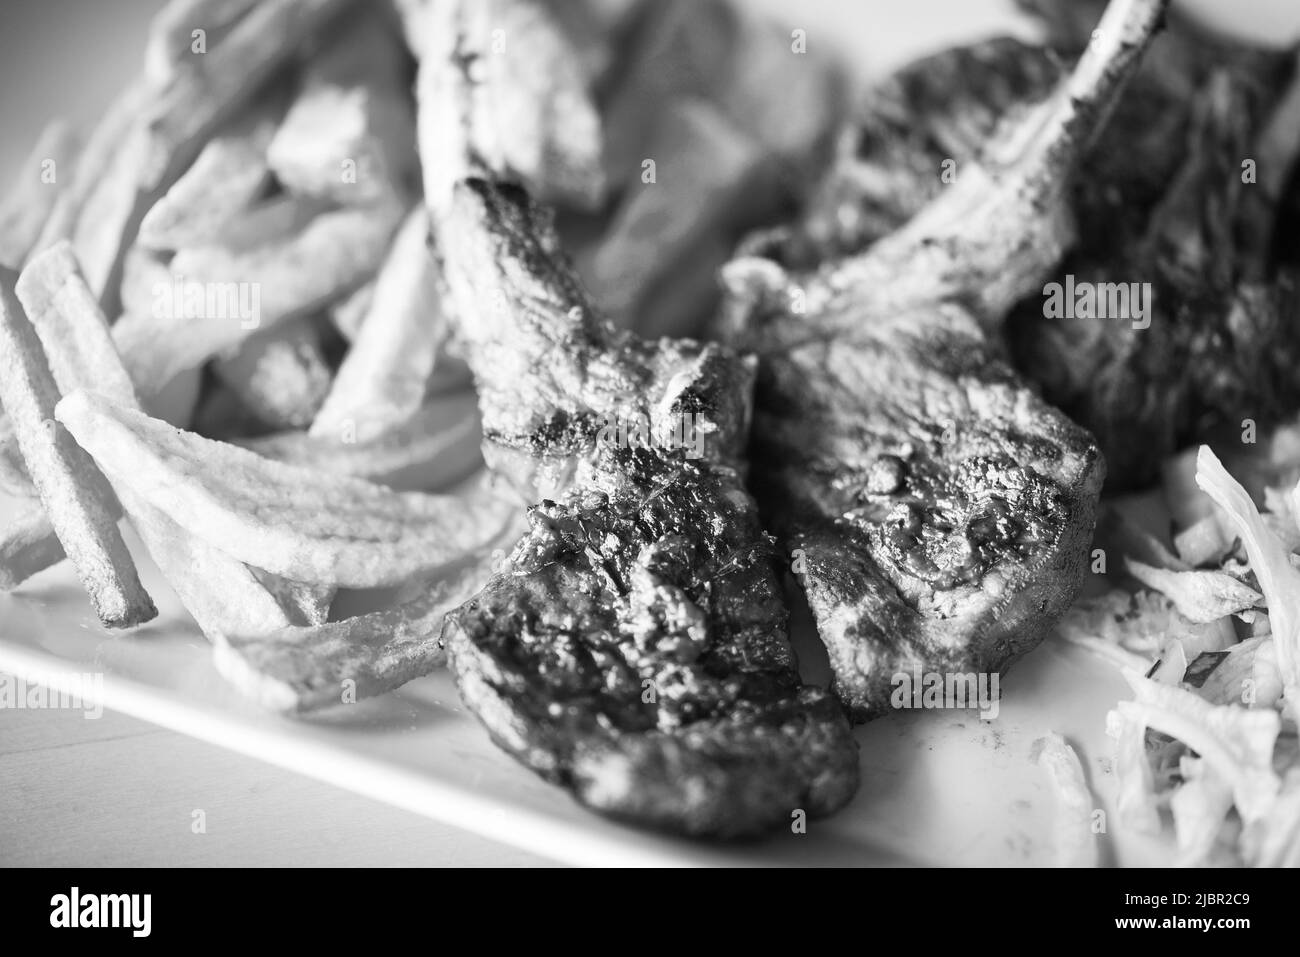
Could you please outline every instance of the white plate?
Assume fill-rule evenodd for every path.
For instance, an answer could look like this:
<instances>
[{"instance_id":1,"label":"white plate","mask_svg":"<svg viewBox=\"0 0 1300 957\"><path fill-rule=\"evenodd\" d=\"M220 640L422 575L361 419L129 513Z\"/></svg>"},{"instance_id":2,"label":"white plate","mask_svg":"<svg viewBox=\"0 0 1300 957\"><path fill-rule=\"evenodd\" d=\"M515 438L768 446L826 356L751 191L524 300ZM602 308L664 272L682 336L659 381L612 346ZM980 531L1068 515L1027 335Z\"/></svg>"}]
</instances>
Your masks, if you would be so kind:
<instances>
[{"instance_id":1,"label":"white plate","mask_svg":"<svg viewBox=\"0 0 1300 957\"><path fill-rule=\"evenodd\" d=\"M1110 827L1102 840L1102 861L1129 865L1155 863L1166 856L1157 844L1121 833L1114 824L1110 742L1104 734L1104 714L1127 690L1113 668L1070 646L1050 640L1022 661L1002 682L1000 714L983 722L975 711L905 711L860 728L862 787L851 805L833 817L808 822L806 834L782 831L758 842L736 845L690 843L613 824L582 809L562 791L544 783L495 748L477 721L461 706L449 675L441 673L411 683L395 693L299 721L266 714L246 702L213 670L206 642L146 557L139 569L161 612L153 623L127 636L101 629L67 563L42 573L13 593L0 596L0 671L43 682L53 675L103 674L102 705L559 861L595 865L752 863L806 865L891 864L1029 865L1051 863L1054 796L1046 771L1031 762L1033 740L1055 730L1076 746ZM0 500L0 525L13 513L13 503ZM145 555L135 540L128 539L134 555Z\"/></svg>"},{"instance_id":2,"label":"white plate","mask_svg":"<svg viewBox=\"0 0 1300 957\"><path fill-rule=\"evenodd\" d=\"M206 643L146 558L140 570L161 611L157 620L132 636L109 635L98 626L67 564L42 574L11 595L0 595L0 670L35 679L52 673L103 672L103 705L559 861L596 865L749 863L1025 865L1051 863L1054 796L1045 771L1030 761L1032 743L1050 730L1063 734L1078 751L1109 828L1100 838L1102 863L1129 865L1169 863L1170 843L1124 833L1115 822L1110 740L1104 734L1105 714L1128 690L1112 668L1073 646L1047 641L1004 678L999 718L983 723L974 712L937 711L903 712L860 728L862 787L851 805L832 818L809 822L805 834L785 832L742 846L688 843L612 824L581 809L561 791L540 781L496 749L476 721L464 710L446 673L420 679L394 694L300 721L263 714L230 690L210 665ZM1006 0L919 0L906 8L883 0L752 0L793 25L810 27L810 39L853 51L853 65L867 73L887 69L921 52L1014 26ZM1236 24L1278 42L1295 34L1300 12L1284 0L1248 0L1251 14ZM1185 5L1221 19L1214 0L1195 0ZM0 500L0 522L11 514L12 504ZM68 104L49 103L47 113L61 112ZM27 123L33 138L43 114Z\"/></svg>"}]
</instances>

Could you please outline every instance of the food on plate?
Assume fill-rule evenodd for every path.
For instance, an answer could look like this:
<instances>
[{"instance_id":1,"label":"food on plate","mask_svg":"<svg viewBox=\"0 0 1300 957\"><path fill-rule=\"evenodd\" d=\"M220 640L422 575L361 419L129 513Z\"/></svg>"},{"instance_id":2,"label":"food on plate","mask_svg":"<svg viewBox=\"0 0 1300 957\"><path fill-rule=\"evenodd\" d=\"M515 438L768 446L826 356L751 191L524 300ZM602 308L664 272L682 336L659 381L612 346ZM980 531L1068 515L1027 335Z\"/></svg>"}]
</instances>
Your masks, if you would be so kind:
<instances>
[{"instance_id":1,"label":"food on plate","mask_svg":"<svg viewBox=\"0 0 1300 957\"><path fill-rule=\"evenodd\" d=\"M541 4L499 0L470 3L431 1L421 5L411 4L406 21L408 34L423 63L443 56L464 35L493 38L479 51L472 81L458 70L425 82L445 82L457 86L420 99L420 129L433 125L442 130L441 137L420 142L425 196L433 203L444 206L455 183L460 180L465 156L478 155L482 161L525 182L543 199L561 201L580 209L596 207L607 188L600 161L602 147L600 118L566 36ZM459 112L431 117L424 114L445 105Z\"/></svg>"},{"instance_id":2,"label":"food on plate","mask_svg":"<svg viewBox=\"0 0 1300 957\"><path fill-rule=\"evenodd\" d=\"M434 258L428 246L429 222L423 207L412 211L398 230L379 272L364 315L329 393L310 422L310 432L314 437L338 440L347 435L352 442L371 442L392 430L406 426L419 411L440 356L444 357L449 328L440 301Z\"/></svg>"},{"instance_id":3,"label":"food on plate","mask_svg":"<svg viewBox=\"0 0 1300 957\"><path fill-rule=\"evenodd\" d=\"M114 484L129 485L178 524L236 558L292 580L359 588L395 586L414 576L427 575L454 564L458 556L486 545L507 523L510 506L486 488L456 497L394 491L364 480L319 473L266 459L249 451L178 430L93 392L77 391L60 401L56 417L91 455Z\"/></svg>"},{"instance_id":4,"label":"food on plate","mask_svg":"<svg viewBox=\"0 0 1300 957\"><path fill-rule=\"evenodd\" d=\"M136 393L112 341L109 328L68 244L63 242L36 256L20 279L38 336L46 349L56 384L67 392L90 387L126 405L137 408ZM206 634L219 630L257 629L289 624L289 619L247 568L201 542L186 540L184 532L155 510L132 496L129 487L115 490L149 553ZM62 559L62 554L50 554L49 564Z\"/></svg>"},{"instance_id":5,"label":"food on plate","mask_svg":"<svg viewBox=\"0 0 1300 957\"><path fill-rule=\"evenodd\" d=\"M1036 741L1033 749L1036 762L1045 768L1054 786L1057 804L1055 831L1055 865L1063 867L1096 867L1099 861L1097 834L1093 825L1096 803L1088 787L1084 771L1078 755L1060 734L1053 732Z\"/></svg>"},{"instance_id":6,"label":"food on plate","mask_svg":"<svg viewBox=\"0 0 1300 957\"><path fill-rule=\"evenodd\" d=\"M446 635L453 672L466 702L507 752L597 812L692 835L730 837L770 830L802 808L812 817L838 809L857 789L857 751L839 707L825 691L802 685L787 643L785 610L774 555L739 477L752 367L718 347L677 340L650 343L616 333L597 318L561 259L545 213L517 186L471 178L456 187L447 209L433 209L451 285L480 392L488 461L522 486L547 490L530 512L530 530L486 589L449 617ZM602 417L646 419L655 446L623 448L600 435ZM698 459L685 447L670 448L673 429L688 421L704 444ZM507 297L503 310L469 311L495 288Z\"/></svg>"},{"instance_id":7,"label":"food on plate","mask_svg":"<svg viewBox=\"0 0 1300 957\"><path fill-rule=\"evenodd\" d=\"M72 177L77 155L77 141L71 128L65 121L55 120L44 129L29 154L20 165L18 179L0 203L0 266L18 271L37 243L60 193L60 187Z\"/></svg>"},{"instance_id":8,"label":"food on plate","mask_svg":"<svg viewBox=\"0 0 1300 957\"><path fill-rule=\"evenodd\" d=\"M1145 588L1133 592L1118 590L1077 604L1060 624L1060 637L1094 651L1121 670L1136 695L1134 701L1120 701L1108 716L1108 732L1116 739L1119 824L1152 836L1171 831L1179 865L1249 864L1256 866L1296 865L1300 814L1295 797L1297 754L1294 728L1300 646L1295 596L1300 580L1291 559L1300 544L1300 526L1279 487L1266 492L1263 513L1207 446L1195 454L1194 486L1173 482L1180 500L1169 509L1185 523L1208 508L1230 531L1231 545L1211 569L1134 569ZM1293 485L1300 460L1290 455L1254 466Z\"/></svg>"},{"instance_id":9,"label":"food on plate","mask_svg":"<svg viewBox=\"0 0 1300 957\"><path fill-rule=\"evenodd\" d=\"M362 3L329 28L319 50L304 65L297 95L266 149L266 161L280 184L296 194L325 197L344 203L376 201L393 192L408 192L417 163L414 147L414 121L407 74L410 60L396 26L381 8Z\"/></svg>"},{"instance_id":10,"label":"food on plate","mask_svg":"<svg viewBox=\"0 0 1300 957\"><path fill-rule=\"evenodd\" d=\"M234 441L268 458L322 472L356 476L396 488L434 490L447 489L474 473L482 464L480 444L482 438L477 398L470 390L430 398L403 423L370 440L343 441L343 437L318 437L304 431L290 431Z\"/></svg>"},{"instance_id":11,"label":"food on plate","mask_svg":"<svg viewBox=\"0 0 1300 957\"><path fill-rule=\"evenodd\" d=\"M100 621L109 628L126 628L143 624L157 615L156 608L140 582L133 561L117 527L119 508L107 484L84 449L54 420L60 394L35 330L13 293L13 274L5 270L0 276L0 402L12 422L19 447L42 506L64 552L71 561ZM40 313L39 291L24 292L34 312Z\"/></svg>"},{"instance_id":12,"label":"food on plate","mask_svg":"<svg viewBox=\"0 0 1300 957\"><path fill-rule=\"evenodd\" d=\"M352 0L266 0L231 12L219 37L202 55L186 55L183 49L171 62L172 68L148 78L151 89L146 112L149 148L138 177L143 192L154 190L183 168L224 119L250 99L274 73L296 54L302 41L310 37L343 12L356 5ZM171 27L163 25L156 33L171 35ZM163 23L175 23L168 14ZM168 40L163 45L175 49Z\"/></svg>"},{"instance_id":13,"label":"food on plate","mask_svg":"<svg viewBox=\"0 0 1300 957\"><path fill-rule=\"evenodd\" d=\"M188 247L205 245L221 239L225 227L260 197L268 187L271 170L266 155L268 146L282 119L284 106L282 96L270 95L262 98L249 110L233 118L206 143L191 165L144 215L135 241L146 249L174 251Z\"/></svg>"},{"instance_id":14,"label":"food on plate","mask_svg":"<svg viewBox=\"0 0 1300 957\"><path fill-rule=\"evenodd\" d=\"M787 617L773 553L740 478L753 365L718 346L668 339L649 343L601 321L562 254L549 212L536 204L499 158L476 151L473 124L450 132L445 124L467 115L461 104L493 99L496 77L476 78L467 66L483 55L490 34L466 32L447 48L426 51L419 70L420 141L427 179L460 169L460 180L437 188L427 198L459 329L480 394L487 463L533 499L529 531L485 589L447 618L449 662L464 700L508 753L594 810L623 820L696 836L733 837L771 830L800 809L811 817L829 813L850 799L857 786L857 749L839 705L825 691L802 684L787 640ZM618 420L645 422L645 440L619 441Z\"/></svg>"},{"instance_id":15,"label":"food on plate","mask_svg":"<svg viewBox=\"0 0 1300 957\"><path fill-rule=\"evenodd\" d=\"M263 707L280 712L306 712L352 700L383 694L446 665L446 652L441 636L444 617L481 589L492 573L492 551L473 558L465 568L423 588L419 593L394 607L312 626L285 625L273 630L227 631L214 636L214 665L230 682ZM505 533L502 540L514 541L520 529Z\"/></svg>"},{"instance_id":16,"label":"food on plate","mask_svg":"<svg viewBox=\"0 0 1300 957\"><path fill-rule=\"evenodd\" d=\"M313 316L286 322L264 333L250 337L232 357L215 360L212 365L213 373L268 427L280 429L307 428L316 419L330 391L334 375L327 362Z\"/></svg>"},{"instance_id":17,"label":"food on plate","mask_svg":"<svg viewBox=\"0 0 1300 957\"><path fill-rule=\"evenodd\" d=\"M1107 461L1108 484L1115 488L1141 487L1157 477L1161 463L1185 443L1211 437L1248 417L1260 424L1276 423L1300 406L1290 371L1296 362L1289 320L1300 307L1299 260L1278 255L1276 238L1286 227L1285 184L1300 160L1300 80L1296 49L1266 49L1224 39L1174 12L1096 139L1084 145L1070 196L1071 222L1062 225L1071 251L1009 314L1005 339L1015 365L1052 403L1094 433ZM874 86L841 136L836 162L796 223L751 241L790 268L805 268L839 255L855 254L896 230L958 181L969 163L979 162L991 138L1019 124L1055 87L1062 57L1076 57L1090 46L1103 2L1023 1L1049 30L1051 47L1004 36L926 56ZM1065 294L1063 306L1048 303L1052 282Z\"/></svg>"},{"instance_id":18,"label":"food on plate","mask_svg":"<svg viewBox=\"0 0 1300 957\"><path fill-rule=\"evenodd\" d=\"M1300 830L1296 700L1300 692L1300 431L1286 322L1294 313L1300 93L1295 54L1226 42L1176 14L1160 39L1166 0L1025 0L1045 41L998 38L932 54L872 86L852 113L843 68L733 0L264 0L172 0L151 24L143 70L84 140L54 123L24 166L28 182L0 206L0 284L0 485L21 506L0 536L0 589L12 590L69 557L104 625L127 628L156 614L134 565L147 554L208 642L215 671L254 704L288 716L347 706L447 666L464 703L504 751L590 809L619 821L698 838L750 838L841 809L857 791L860 769L852 723L889 712L898 673L997 674L1050 633L1120 668L1134 693L1111 710L1115 775L1100 775L1085 743L1042 726L1028 753L1052 791L1054 862L1090 867L1102 860L1099 805L1135 831L1164 836L1183 863L1295 864ZM1148 327L1046 314L1049 283L1124 283L1126 269L1149 276ZM806 681L789 632L803 590L830 662L829 688ZM1264 444L1175 453L1181 444L1248 415L1260 417ZM1108 458L1118 484L1158 484L1143 496L1099 498ZM57 182L32 186L45 159L58 162Z\"/></svg>"},{"instance_id":19,"label":"food on plate","mask_svg":"<svg viewBox=\"0 0 1300 957\"><path fill-rule=\"evenodd\" d=\"M988 148L984 164L968 163L956 184L902 227L861 253L790 274L774 261L751 254L728 265L724 277L730 291L723 334L760 354L753 482L767 523L775 531L805 592L834 673L834 689L857 719L876 717L890 709L893 675L909 671L998 672L1034 646L1070 604L1081 582L1104 466L1088 434L1042 401L1009 369L988 337L1013 303L1037 283L1061 255L1063 198L1082 146L1104 120L1153 34L1164 4L1126 0L1108 7L1095 43L1051 97Z\"/></svg>"},{"instance_id":20,"label":"food on plate","mask_svg":"<svg viewBox=\"0 0 1300 957\"><path fill-rule=\"evenodd\" d=\"M308 315L361 284L378 267L404 211L404 203L392 198L369 205L331 209L317 215L297 234L271 245L234 250L221 246L190 247L177 253L169 263L175 289L164 291L158 308L146 313L129 313L114 324L114 334L133 380L143 383L166 383L180 373L219 356L232 354L257 331L265 331L286 320Z\"/></svg>"}]
</instances>

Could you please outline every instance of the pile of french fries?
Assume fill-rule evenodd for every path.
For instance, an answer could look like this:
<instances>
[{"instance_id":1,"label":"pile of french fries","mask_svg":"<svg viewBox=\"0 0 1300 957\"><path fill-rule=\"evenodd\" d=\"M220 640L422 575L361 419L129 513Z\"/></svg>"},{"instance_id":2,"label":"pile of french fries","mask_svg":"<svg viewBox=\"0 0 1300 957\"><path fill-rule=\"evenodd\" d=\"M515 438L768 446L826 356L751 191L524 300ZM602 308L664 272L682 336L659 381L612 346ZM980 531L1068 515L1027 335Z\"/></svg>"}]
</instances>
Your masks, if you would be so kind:
<instances>
[{"instance_id":1,"label":"pile of french fries","mask_svg":"<svg viewBox=\"0 0 1300 957\"><path fill-rule=\"evenodd\" d=\"M471 20L501 42L483 69L502 70L501 101L485 104L476 137L562 211L580 271L614 320L645 334L688 334L709 311L720 266L739 234L791 198L822 151L842 107L840 77L820 63L782 76L780 98L765 79L790 58L790 36L720 0L644 3L629 0L173 0L151 23L143 71L84 139L58 121L41 134L0 217L0 489L27 502L0 537L0 588L11 591L42 570L69 560L104 627L135 628L157 616L121 530L127 524L212 645L219 671L264 706L293 713L383 692L442 665L441 617L475 593L522 530L522 505L490 482L482 469L479 415L467 367L457 355L456 322L445 302L423 194L438 187L437 161L416 148L432 119L413 89L419 58L442 48L446 25ZM331 621L339 589L396 589L387 610ZM535 86L574 81L580 96L539 98Z\"/></svg>"}]
</instances>

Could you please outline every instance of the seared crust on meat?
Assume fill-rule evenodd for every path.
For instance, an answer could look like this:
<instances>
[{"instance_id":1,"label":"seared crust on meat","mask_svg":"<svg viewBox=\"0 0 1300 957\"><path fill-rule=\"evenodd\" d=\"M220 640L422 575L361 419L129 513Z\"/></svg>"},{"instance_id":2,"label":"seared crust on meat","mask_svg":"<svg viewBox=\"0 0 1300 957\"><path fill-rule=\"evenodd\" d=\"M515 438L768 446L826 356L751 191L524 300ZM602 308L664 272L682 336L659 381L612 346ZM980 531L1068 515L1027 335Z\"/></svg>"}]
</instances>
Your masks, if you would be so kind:
<instances>
[{"instance_id":1,"label":"seared crust on meat","mask_svg":"<svg viewBox=\"0 0 1300 957\"><path fill-rule=\"evenodd\" d=\"M723 273L729 296L720 327L724 335L761 356L753 462L755 488L768 524L780 534L830 656L836 691L858 720L887 711L895 676L901 672L997 672L1042 640L1079 589L1105 466L1089 435L1042 401L1004 364L992 339L1011 307L1040 284L1073 238L1074 226L1065 198L1082 149L1106 119L1161 20L1162 0L1113 0L1080 64L1016 127L1004 129L979 159L963 165L954 184L900 227L856 255L838 259L834 251L854 236L802 232L768 236ZM1032 86L1051 73L1045 67L1010 79L1010 87ZM833 257L811 266L800 261L809 248ZM753 254L767 251L792 268Z\"/></svg>"},{"instance_id":2,"label":"seared crust on meat","mask_svg":"<svg viewBox=\"0 0 1300 957\"><path fill-rule=\"evenodd\" d=\"M830 693L801 684L787 637L787 617L773 551L738 471L748 430L754 365L722 347L675 340L648 343L597 320L559 251L549 216L518 188L476 178L456 185L449 208L437 215L447 277L479 388L488 461L542 501L530 510L531 530L484 592L450 616L444 634L459 690L498 745L593 809L620 819L691 835L727 838L755 834L787 822L796 810L819 816L844 805L857 788L857 749L842 708Z\"/></svg>"},{"instance_id":3,"label":"seared crust on meat","mask_svg":"<svg viewBox=\"0 0 1300 957\"><path fill-rule=\"evenodd\" d=\"M763 363L753 439L753 483L767 526L780 536L807 597L833 665L836 692L860 720L879 715L889 707L892 676L913 672L998 672L1041 641L1078 592L1103 473L1099 455L1088 434L1039 400L992 351L969 316L955 307L936 307L933 311L867 326L857 335L809 341Z\"/></svg>"},{"instance_id":4,"label":"seared crust on meat","mask_svg":"<svg viewBox=\"0 0 1300 957\"><path fill-rule=\"evenodd\" d=\"M545 501L531 509L531 531L511 556L508 569L450 619L447 635L451 664L464 700L486 724L495 742L542 776L571 790L580 802L610 816L686 834L733 838L787 823L797 808L815 817L840 807L857 789L857 751L837 701L821 689L801 686L786 638L786 617L770 542L733 470L707 462L671 461L645 451L619 450L584 468L571 491L559 503Z\"/></svg>"}]
</instances>

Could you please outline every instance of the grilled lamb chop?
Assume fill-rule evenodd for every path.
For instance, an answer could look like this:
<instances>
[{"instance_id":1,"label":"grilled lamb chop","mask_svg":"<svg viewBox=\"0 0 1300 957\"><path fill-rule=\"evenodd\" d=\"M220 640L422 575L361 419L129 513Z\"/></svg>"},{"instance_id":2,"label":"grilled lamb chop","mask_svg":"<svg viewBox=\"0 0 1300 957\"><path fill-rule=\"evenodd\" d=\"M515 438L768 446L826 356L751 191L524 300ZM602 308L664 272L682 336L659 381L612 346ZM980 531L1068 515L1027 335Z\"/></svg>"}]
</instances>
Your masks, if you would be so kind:
<instances>
[{"instance_id":1,"label":"grilled lamb chop","mask_svg":"<svg viewBox=\"0 0 1300 957\"><path fill-rule=\"evenodd\" d=\"M786 632L787 616L772 544L740 477L751 406L753 365L720 346L670 339L651 344L598 319L561 251L549 215L487 160L465 120L475 89L479 37L462 30L445 58L427 57L421 69L421 141L430 206L449 290L479 391L488 463L531 496L530 530L482 593L449 617L444 636L460 693L500 747L592 809L626 821L696 836L733 837L758 833L788 821L797 809L815 817L843 806L857 788L857 748L843 710L830 693L801 684Z\"/></svg>"},{"instance_id":2,"label":"grilled lamb chop","mask_svg":"<svg viewBox=\"0 0 1300 957\"><path fill-rule=\"evenodd\" d=\"M1006 336L1015 364L1052 402L1095 433L1107 460L1109 483L1120 488L1150 482L1169 453L1186 443L1207 437L1216 425L1252 418L1263 424L1300 408L1300 389L1292 372L1300 358L1300 345L1288 330L1300 311L1300 284L1284 257L1286 237L1276 222L1283 183L1300 147L1300 87L1296 85L1294 51L1263 50L1213 36L1184 18L1175 18L1170 30L1155 42L1107 126L1085 155L1070 195L1079 241L1051 280L1073 276L1077 283L1151 282L1151 325L1080 315L1046 318L1040 289L1011 313ZM753 240L751 248L795 268L862 250L899 227L947 188L939 173L946 160L961 168L1051 92L1061 59L1086 49L1101 3L1020 0L1045 22L1053 49L1004 38L938 53L906 68L878 85L867 98L861 118L844 136L838 161L798 224ZM1257 182L1242 183L1242 159L1256 161Z\"/></svg>"},{"instance_id":3,"label":"grilled lamb chop","mask_svg":"<svg viewBox=\"0 0 1300 957\"><path fill-rule=\"evenodd\" d=\"M731 295L723 329L762 358L753 442L754 486L766 517L788 548L834 670L835 690L858 719L888 710L894 676L905 672L987 672L1000 670L1039 642L1071 601L1079 585L1104 468L1089 435L1036 397L1002 360L989 337L1012 304L1040 285L1073 234L1064 192L1082 145L1103 121L1159 22L1163 2L1116 0L1100 24L1100 37L1067 80L979 163L967 162L948 191L897 231L858 255L792 275L770 259L735 260L723 274Z\"/></svg>"},{"instance_id":4,"label":"grilled lamb chop","mask_svg":"<svg viewBox=\"0 0 1300 957\"><path fill-rule=\"evenodd\" d=\"M1082 317L1044 320L1041 299L1028 301L1012 314L1007 336L1017 365L1042 386L1045 396L1095 432L1107 458L1112 483L1120 487L1140 486L1158 477L1160 464L1180 446L1213 437L1220 427L1238 432L1247 417L1263 428L1300 408L1300 385L1293 372L1300 360L1300 343L1292 332L1300 313L1300 279L1292 264L1278 262L1274 248L1284 183L1300 152L1300 89L1296 50L1268 50L1215 36L1192 22L1181 20L1155 45L1117 119L1093 149L1091 168L1074 193L1081 242L1059 271L1080 281L1152 283L1150 326ZM1063 51L1083 46L1088 36L1075 23L1074 7L1054 0L1020 0L1046 20L1054 44ZM1255 167L1244 176L1245 159Z\"/></svg>"},{"instance_id":5,"label":"grilled lamb chop","mask_svg":"<svg viewBox=\"0 0 1300 957\"><path fill-rule=\"evenodd\" d=\"M768 830L801 808L811 815L830 813L848 800L857 785L857 750L842 711L830 694L801 684L786 636L787 619L772 545L741 482L739 455L748 427L752 367L718 346L668 340L652 345L597 322L557 249L549 219L516 187L473 179L462 183L440 221L448 283L460 308L481 399L488 461L524 483L540 478L552 494L530 510L531 530L484 592L449 618L445 638L461 695L503 749L595 810L618 818L694 835L729 837ZM610 428L619 422L648 423L646 447L621 447ZM500 316L473 308L501 292L507 303ZM700 429L704 454L692 459L696 445L675 436L688 429Z\"/></svg>"}]
</instances>

